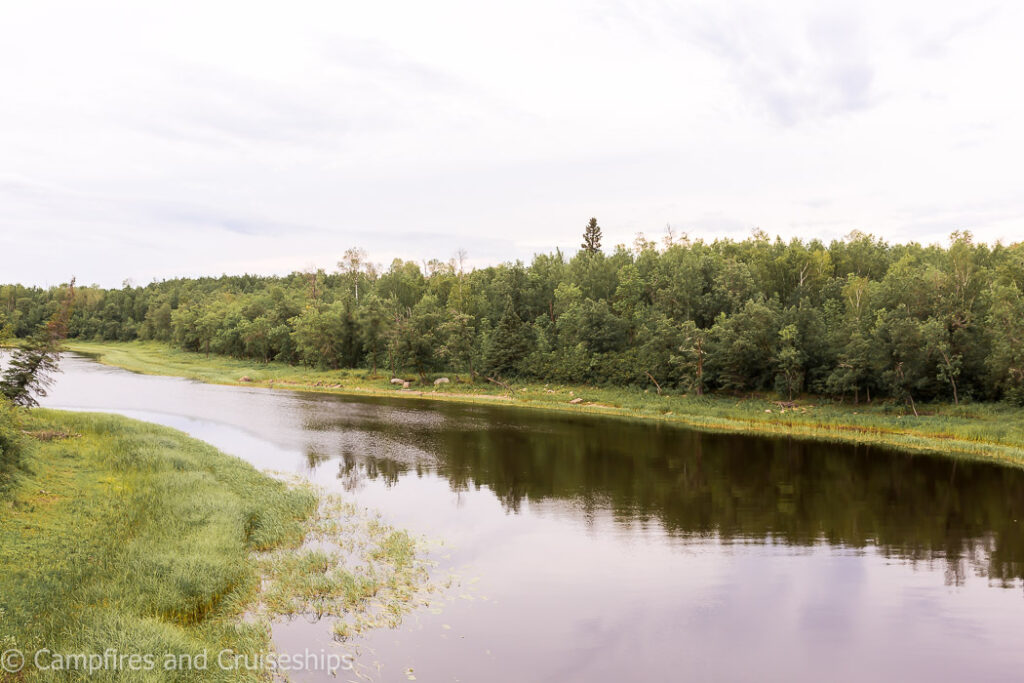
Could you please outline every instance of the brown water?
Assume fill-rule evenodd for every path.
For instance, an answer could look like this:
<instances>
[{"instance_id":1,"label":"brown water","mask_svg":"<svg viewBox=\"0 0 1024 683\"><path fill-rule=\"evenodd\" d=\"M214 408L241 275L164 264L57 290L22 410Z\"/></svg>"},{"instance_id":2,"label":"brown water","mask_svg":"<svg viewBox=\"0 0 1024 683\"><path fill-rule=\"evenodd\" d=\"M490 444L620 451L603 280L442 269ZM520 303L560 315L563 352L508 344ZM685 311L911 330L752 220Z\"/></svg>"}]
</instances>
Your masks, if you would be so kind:
<instances>
[{"instance_id":1,"label":"brown water","mask_svg":"<svg viewBox=\"0 0 1024 683\"><path fill-rule=\"evenodd\" d=\"M871 449L774 439L701 434L662 425L488 406L345 397L209 385L171 378L141 376L69 356L46 406L111 411L176 427L261 467L300 473L382 513L389 522L445 542L438 571L461 574L461 586L438 614L421 608L398 629L373 632L358 642L360 671L380 680L407 680L410 667L418 681L845 680L1014 680L1024 675L1024 470ZM275 642L284 651L333 646L327 625L299 620L275 628Z\"/></svg>"}]
</instances>

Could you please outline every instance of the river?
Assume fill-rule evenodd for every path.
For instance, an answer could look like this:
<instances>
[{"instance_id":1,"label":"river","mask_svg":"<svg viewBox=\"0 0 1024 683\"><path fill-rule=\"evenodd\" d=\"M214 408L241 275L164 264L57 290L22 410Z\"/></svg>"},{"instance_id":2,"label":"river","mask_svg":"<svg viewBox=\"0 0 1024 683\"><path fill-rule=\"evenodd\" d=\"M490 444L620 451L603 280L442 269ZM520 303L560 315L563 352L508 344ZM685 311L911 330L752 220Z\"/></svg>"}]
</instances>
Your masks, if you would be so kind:
<instances>
[{"instance_id":1,"label":"river","mask_svg":"<svg viewBox=\"0 0 1024 683\"><path fill-rule=\"evenodd\" d=\"M178 428L262 468L299 474L383 514L386 521L445 544L437 571L457 573L461 593L439 610L416 610L398 629L373 631L358 642L363 673L389 680L452 681L510 681L753 680L1010 680L1024 675L1024 525L1024 470L864 447L700 433L659 424L486 405L463 405L414 399L358 398L257 388L216 386L174 378L138 375L68 354L44 406L113 412ZM333 646L329 626L300 620L275 627L275 644L284 651Z\"/></svg>"}]
</instances>

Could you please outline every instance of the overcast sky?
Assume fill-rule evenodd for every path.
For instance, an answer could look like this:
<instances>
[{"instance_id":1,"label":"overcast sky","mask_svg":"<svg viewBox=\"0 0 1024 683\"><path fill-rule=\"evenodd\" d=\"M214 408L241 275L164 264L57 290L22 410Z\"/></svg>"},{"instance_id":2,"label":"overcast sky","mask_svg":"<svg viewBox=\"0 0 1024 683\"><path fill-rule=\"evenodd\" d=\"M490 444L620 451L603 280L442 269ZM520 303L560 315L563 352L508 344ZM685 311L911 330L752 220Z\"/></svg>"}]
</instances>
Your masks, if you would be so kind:
<instances>
[{"instance_id":1,"label":"overcast sky","mask_svg":"<svg viewBox=\"0 0 1024 683\"><path fill-rule=\"evenodd\" d=\"M448 258L463 247L477 266L561 248L575 250L588 217L598 216L607 246L632 242L638 231L660 240L667 224L694 237L746 237L758 226L773 235L838 238L857 228L896 241L942 242L953 229L971 229L980 240L1024 240L1024 3L910 2L549 2L243 2L0 2L0 280L55 285L74 273L82 284L118 285L180 275L286 272L314 265L331 269L347 247L362 246L374 260Z\"/></svg>"}]
</instances>

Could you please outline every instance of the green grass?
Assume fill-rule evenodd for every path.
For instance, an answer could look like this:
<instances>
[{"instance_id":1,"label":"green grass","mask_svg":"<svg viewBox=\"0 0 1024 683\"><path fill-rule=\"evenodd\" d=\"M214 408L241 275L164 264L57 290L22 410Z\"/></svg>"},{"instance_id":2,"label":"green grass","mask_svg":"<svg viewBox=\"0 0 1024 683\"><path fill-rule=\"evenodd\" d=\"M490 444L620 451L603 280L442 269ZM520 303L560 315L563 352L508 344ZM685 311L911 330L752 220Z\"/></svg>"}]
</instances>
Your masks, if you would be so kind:
<instances>
[{"instance_id":1,"label":"green grass","mask_svg":"<svg viewBox=\"0 0 1024 683\"><path fill-rule=\"evenodd\" d=\"M522 407L627 417L676 423L701 430L776 435L888 446L901 449L1024 464L1024 409L1000 404L920 405L921 418L908 414L905 406L886 402L864 405L838 404L812 397L803 397L796 408L781 407L770 397L736 398L727 396L693 397L670 390L660 397L652 388L609 388L514 382L511 397L503 388L487 383L454 382L437 387L413 383L409 391L391 385L383 370L377 378L362 370L317 370L273 362L268 364L186 352L153 342L94 343L68 342L68 349L92 355L104 363L147 374L180 376L205 382L360 395L385 395L468 402L500 403ZM568 402L578 398L584 400L576 406Z\"/></svg>"},{"instance_id":2,"label":"green grass","mask_svg":"<svg viewBox=\"0 0 1024 683\"><path fill-rule=\"evenodd\" d=\"M266 587L261 596L261 609L273 616L301 614L333 618L332 632L342 641L369 628L397 626L412 607L426 602L426 594L438 591L438 586L431 583L426 561L420 555L421 545L406 532L383 523L377 515L369 513L332 495L325 497L307 536L307 546L298 551L278 551L264 554L261 558L261 567Z\"/></svg>"},{"instance_id":3,"label":"green grass","mask_svg":"<svg viewBox=\"0 0 1024 683\"><path fill-rule=\"evenodd\" d=\"M256 596L261 577L257 552L299 546L317 504L317 496L261 474L248 464L174 430L115 416L40 410L19 414L20 428L28 433L22 467L0 499L0 644L4 650L102 653L110 647L120 652L157 654L156 670L129 676L108 669L68 677L26 669L27 680L239 680L257 673L192 670L170 674L159 667L165 653L198 655L209 650L211 659L224 648L251 655L268 651L270 637L265 623L244 623L238 618Z\"/></svg>"}]
</instances>

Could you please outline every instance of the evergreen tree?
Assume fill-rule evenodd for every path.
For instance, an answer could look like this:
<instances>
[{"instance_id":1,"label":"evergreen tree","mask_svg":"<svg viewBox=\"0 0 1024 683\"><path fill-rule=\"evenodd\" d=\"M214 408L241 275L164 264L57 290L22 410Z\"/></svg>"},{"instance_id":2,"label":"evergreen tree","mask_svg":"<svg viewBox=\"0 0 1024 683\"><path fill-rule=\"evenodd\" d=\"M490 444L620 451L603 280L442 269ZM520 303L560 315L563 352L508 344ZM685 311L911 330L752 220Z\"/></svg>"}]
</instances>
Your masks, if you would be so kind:
<instances>
[{"instance_id":1,"label":"evergreen tree","mask_svg":"<svg viewBox=\"0 0 1024 683\"><path fill-rule=\"evenodd\" d=\"M38 406L37 397L45 397L48 387L53 383L52 374L59 371L60 342L67 337L75 296L75 279L72 278L56 312L41 330L11 354L11 360L0 376L0 395L15 405L26 407Z\"/></svg>"},{"instance_id":2,"label":"evergreen tree","mask_svg":"<svg viewBox=\"0 0 1024 683\"><path fill-rule=\"evenodd\" d=\"M474 350L474 341L475 329L472 323L472 317L449 308L446 320L440 325L439 330L440 337L444 340L438 351L441 356L452 364L455 369L467 368L471 378L475 377L475 372L472 361Z\"/></svg>"},{"instance_id":3,"label":"evergreen tree","mask_svg":"<svg viewBox=\"0 0 1024 683\"><path fill-rule=\"evenodd\" d=\"M597 219L592 217L585 228L583 235L583 242L581 245L581 249L589 254L595 254L600 250L601 244L601 229L598 225Z\"/></svg>"},{"instance_id":4,"label":"evergreen tree","mask_svg":"<svg viewBox=\"0 0 1024 683\"><path fill-rule=\"evenodd\" d=\"M497 325L491 334L485 357L485 371L494 376L502 376L508 374L514 374L519 368L520 361L526 358L530 350L529 336L526 327L517 313L510 298L504 312Z\"/></svg>"}]
</instances>

